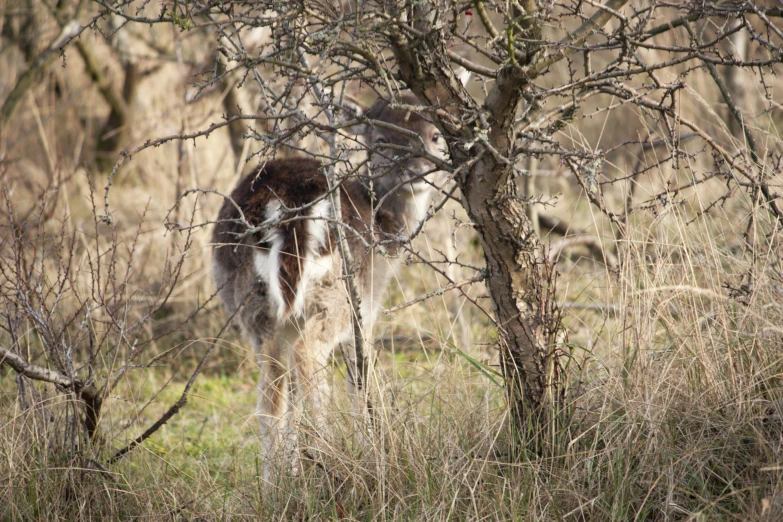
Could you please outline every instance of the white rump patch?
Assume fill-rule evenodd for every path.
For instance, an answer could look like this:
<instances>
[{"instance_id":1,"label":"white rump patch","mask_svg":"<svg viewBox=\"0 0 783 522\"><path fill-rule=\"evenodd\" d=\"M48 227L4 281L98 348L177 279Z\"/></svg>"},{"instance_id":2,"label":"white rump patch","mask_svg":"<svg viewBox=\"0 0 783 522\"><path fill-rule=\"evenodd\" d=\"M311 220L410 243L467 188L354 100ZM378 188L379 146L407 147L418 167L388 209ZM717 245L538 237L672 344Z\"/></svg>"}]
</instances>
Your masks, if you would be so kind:
<instances>
[{"instance_id":1,"label":"white rump patch","mask_svg":"<svg viewBox=\"0 0 783 522\"><path fill-rule=\"evenodd\" d=\"M306 220L306 236L303 250L299 252L303 259L301 263L302 273L296 291L293 306L293 314L298 316L303 314L305 298L309 284L321 279L333 270L333 257L331 253L324 255L319 255L319 251L328 244L328 222L323 218L331 218L331 204L327 199L323 199L313 206L309 214L310 219Z\"/></svg>"},{"instance_id":2,"label":"white rump patch","mask_svg":"<svg viewBox=\"0 0 783 522\"><path fill-rule=\"evenodd\" d=\"M281 231L277 226L269 229L263 239L263 242L270 244L268 249L255 248L253 259L254 267L258 278L266 283L268 290L268 295L270 308L277 316L278 320L283 319L285 312L285 303L281 289L279 273L280 269L280 254L284 241ZM262 225L273 223L281 218L281 207L280 202L275 200L268 203L266 207L266 218Z\"/></svg>"},{"instance_id":3,"label":"white rump patch","mask_svg":"<svg viewBox=\"0 0 783 522\"><path fill-rule=\"evenodd\" d=\"M307 247L309 252L317 252L327 244L328 232L328 222L325 220L331 217L331 202L327 199L323 199L313 206L310 213L310 217L315 218L307 221L308 243Z\"/></svg>"}]
</instances>

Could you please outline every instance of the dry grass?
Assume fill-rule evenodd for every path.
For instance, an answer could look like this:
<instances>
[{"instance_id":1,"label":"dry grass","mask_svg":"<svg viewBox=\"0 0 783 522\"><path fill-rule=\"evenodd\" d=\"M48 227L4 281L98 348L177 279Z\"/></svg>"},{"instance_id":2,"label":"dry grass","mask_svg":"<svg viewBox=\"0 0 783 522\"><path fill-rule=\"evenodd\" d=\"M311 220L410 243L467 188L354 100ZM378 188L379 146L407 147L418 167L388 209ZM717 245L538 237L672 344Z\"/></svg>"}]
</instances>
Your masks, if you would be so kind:
<instances>
[{"instance_id":1,"label":"dry grass","mask_svg":"<svg viewBox=\"0 0 783 522\"><path fill-rule=\"evenodd\" d=\"M61 520L114 518L183 519L532 520L774 520L783 515L781 488L781 342L783 313L781 280L775 266L778 237L759 219L754 259L736 245L735 216L743 212L740 204L692 222L690 210L675 206L653 220L635 219L620 249L620 273L610 274L596 262L578 257L561 260L559 285L562 301L610 305L612 313L573 309L565 315L573 358L570 368L575 401L573 419L553 436L551 454L545 458L514 453L507 428L503 391L491 362L492 331L476 309L468 315L473 345L463 346L456 315L470 305L449 294L394 314L377 329L388 342L377 367L379 430L369 437L358 429L341 387L345 372L339 359L335 361L335 410L332 417L333 435L326 445L303 426L301 443L318 462L303 461L292 471L289 461L276 462L273 484L264 483L253 418L254 368L236 331L228 336L194 390L188 406L155 436L118 464L105 464L112 451L147 427L178 397L185 379L225 317L212 305L150 349L147 360L172 347L174 353L160 364L132 371L105 404L101 442L74 453L62 431L70 411L62 394L40 384L35 406L21 411L13 372L3 369L0 442L3 518ZM164 311L149 322L148 334L162 331L209 296L201 247L193 246L182 288ZM141 226L152 239L139 239L136 286L151 289L156 279L152 260L164 261L153 222ZM420 264L403 268L389 299L393 305L433 289L434 280ZM71 198L69 223L77 231L87 227L74 216L89 215ZM743 274L753 273L753 283L742 288ZM31 332L28 342L33 351L37 341ZM135 226L119 233L134 237ZM76 178L69 190L80 190Z\"/></svg>"}]
</instances>

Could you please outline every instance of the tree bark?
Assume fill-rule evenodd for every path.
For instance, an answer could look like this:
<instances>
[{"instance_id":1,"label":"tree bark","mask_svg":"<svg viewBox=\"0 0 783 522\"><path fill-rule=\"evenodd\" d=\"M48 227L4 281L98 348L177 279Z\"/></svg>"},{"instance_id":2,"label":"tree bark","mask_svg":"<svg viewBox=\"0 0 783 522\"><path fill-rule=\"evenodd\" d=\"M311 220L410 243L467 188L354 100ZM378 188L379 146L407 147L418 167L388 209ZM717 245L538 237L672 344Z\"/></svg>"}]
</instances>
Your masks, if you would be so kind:
<instances>
[{"instance_id":1,"label":"tree bark","mask_svg":"<svg viewBox=\"0 0 783 522\"><path fill-rule=\"evenodd\" d=\"M51 383L66 389L71 389L85 402L85 424L90 440L94 436L97 430L103 398L103 393L93 385L80 380L70 378L50 369L30 364L21 357L0 345L0 366L7 364L19 374L34 380Z\"/></svg>"},{"instance_id":2,"label":"tree bark","mask_svg":"<svg viewBox=\"0 0 783 522\"><path fill-rule=\"evenodd\" d=\"M549 51L539 45L541 30L532 0L525 0L512 10L517 24L505 34L513 53L496 72L495 81L482 106L478 106L459 81L449 59L442 27L432 23L434 7L424 2L409 3L410 12L396 13L403 21L410 20L418 36L414 44L402 31L391 29L389 39L399 70L400 77L425 105L445 107L449 116L440 116L438 122L445 134L449 136L451 159L459 174L456 179L462 193L462 202L478 233L484 251L487 283L497 324L501 360L514 427L534 451L541 452L542 435L553 427L551 414L562 396L559 367L554 342L557 326L554 322L550 270L545 269L545 257L515 180L514 161L514 124L524 93L531 87L531 81L553 64L574 52L589 34L605 25L629 0L610 0L581 26L563 39L560 45Z\"/></svg>"},{"instance_id":3,"label":"tree bark","mask_svg":"<svg viewBox=\"0 0 783 522\"><path fill-rule=\"evenodd\" d=\"M727 87L737 107L740 111L745 108L746 87L745 76L745 71L737 67L729 67L725 69L725 75ZM744 30L739 30L731 35L729 39L729 47L727 51L741 61L747 60L748 50L748 36ZM726 119L733 136L740 139L744 138L743 122L736 119L729 107ZM732 22L730 29L734 30L742 23L739 19Z\"/></svg>"},{"instance_id":4,"label":"tree bark","mask_svg":"<svg viewBox=\"0 0 783 522\"><path fill-rule=\"evenodd\" d=\"M507 386L509 402L517 430L527 433L529 440L538 440L537 430L549 424L545 414L554 397L552 391L558 388L559 374L556 369L552 348L549 344L546 333L554 326L545 324L546 297L545 286L548 282L542 269L543 253L532 225L526 214L526 206L519 196L516 183L507 171L511 168L500 165L479 164L467 184L461 187L463 194L463 204L477 229L484 252L487 274L487 285L492 301L497 324L502 368Z\"/></svg>"},{"instance_id":5,"label":"tree bark","mask_svg":"<svg viewBox=\"0 0 783 522\"><path fill-rule=\"evenodd\" d=\"M451 150L454 166L473 164L456 178L462 194L462 203L477 230L484 251L488 285L497 324L501 362L507 386L509 403L517 432L538 451L540 429L548 426L547 416L559 375L554 359L546 337L547 328L540 313L546 304L543 290L546 283L542 266L543 255L537 236L526 212L525 199L519 194L510 157L514 143L513 124L527 82L518 67L510 66L499 70L494 88L489 93L483 107L478 107L465 91L451 68L438 63L431 57L444 54L420 51L443 43L436 31L428 30L427 44L414 50L401 34L391 35L402 78L425 104L458 107L486 114L486 123L478 133L454 123L461 120L456 113L452 121L441 121L445 131L459 139L478 143L466 151L456 147ZM426 16L416 15L414 19L426 20Z\"/></svg>"}]
</instances>

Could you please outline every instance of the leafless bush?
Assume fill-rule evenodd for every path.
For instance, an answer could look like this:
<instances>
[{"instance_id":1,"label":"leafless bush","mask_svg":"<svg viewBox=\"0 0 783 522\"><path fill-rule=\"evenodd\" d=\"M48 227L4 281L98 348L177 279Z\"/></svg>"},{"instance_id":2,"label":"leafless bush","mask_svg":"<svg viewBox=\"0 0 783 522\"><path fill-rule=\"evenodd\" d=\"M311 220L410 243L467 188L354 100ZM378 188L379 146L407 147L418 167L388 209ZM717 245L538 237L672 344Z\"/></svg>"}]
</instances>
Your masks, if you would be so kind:
<instances>
[{"instance_id":1,"label":"leafless bush","mask_svg":"<svg viewBox=\"0 0 783 522\"><path fill-rule=\"evenodd\" d=\"M538 215L531 208L542 200L533 192L522 194L515 179L534 176L520 164L527 157L568 169L592 204L607 217L616 237L623 238L630 214L682 204L711 182L725 183L725 192L698 208L694 220L739 192L770 214L774 229L782 216L771 181L779 172L778 152L774 148L762 150L748 119L759 102L776 111L766 84L780 58L781 32L769 19L780 15L780 9L751 3L687 3L636 6L625 0L613 0L604 5L563 2L368 2L355 5L329 2L289 3L195 3L158 12L102 1L103 11L133 23L176 24L184 29L209 27L215 36L216 60L199 89L236 77L253 84L260 103L256 114L234 114L219 125L254 120L265 125L263 129L248 125L246 135L261 143L260 154L268 158L282 149L315 156L328 164L329 176L339 182L335 169L351 174L358 171L346 149L358 149L334 115L359 84L389 98L407 87L423 102L412 109L431 118L448 138L451 163L438 166L451 172L463 205L481 238L494 317L500 333L500 349L512 404L520 429L531 414L547 426L551 404L558 404L560 372L553 325L547 325L549 286L538 236ZM738 107L718 67L756 72L763 95L753 107ZM727 110L718 116L686 81L703 68ZM597 117L620 122L625 114L639 120L634 133L587 134L586 120ZM663 180L650 176L652 164L637 153L657 140L667 144L665 157L654 161L670 165L674 174ZM599 239L570 239L557 245L583 244L601 252ZM632 167L609 167L622 155L639 158ZM702 104L711 114L705 121L689 104ZM265 37L249 48L243 41L261 31ZM637 187L650 183L651 192L639 201ZM469 72L474 85L467 91L459 80ZM739 40L746 41L741 55L731 50ZM153 142L187 138L181 134Z\"/></svg>"},{"instance_id":2,"label":"leafless bush","mask_svg":"<svg viewBox=\"0 0 783 522\"><path fill-rule=\"evenodd\" d=\"M167 358L168 352L147 354L150 346L176 331L179 324L158 332L151 329L153 318L163 310L183 275L184 257L180 254L190 248L190 237L186 233L181 244L171 243L169 255L157 281L144 281L137 274L141 261L138 242L143 232L144 216L143 211L134 233L121 236L115 226L103 224L94 205L92 222L85 226L78 225L57 205L62 184L68 180L60 179L42 190L33 207L19 215L11 186L3 185L3 224L0 234L0 364L14 370L18 401L18 416L34 415L36 429L20 440L19 452L38 445L49 448L50 458L66 460L75 469L102 471L114 445L127 440L137 406L123 406L123 382L130 373L148 371ZM66 497L73 497L78 480L72 477L65 490Z\"/></svg>"}]
</instances>

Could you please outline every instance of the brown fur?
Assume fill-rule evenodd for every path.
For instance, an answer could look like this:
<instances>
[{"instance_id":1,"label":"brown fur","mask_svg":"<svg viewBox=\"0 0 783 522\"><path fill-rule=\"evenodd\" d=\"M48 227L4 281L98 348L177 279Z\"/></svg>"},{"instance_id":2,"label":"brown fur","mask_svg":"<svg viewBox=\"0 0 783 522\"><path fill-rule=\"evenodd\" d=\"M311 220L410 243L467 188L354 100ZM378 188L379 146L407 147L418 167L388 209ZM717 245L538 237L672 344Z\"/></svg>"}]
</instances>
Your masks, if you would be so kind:
<instances>
[{"instance_id":1,"label":"brown fur","mask_svg":"<svg viewBox=\"0 0 783 522\"><path fill-rule=\"evenodd\" d=\"M270 161L243 179L230 195L235 205L228 201L221 208L213 234L215 260L229 271L235 271L247 256L242 249L256 247L268 249L270 245L263 240L263 233L259 232L241 237L247 228L241 221L237 206L242 209L244 217L251 226L259 226L266 218L265 213L268 203L279 200L283 205L282 221L302 216L302 211L288 212L284 209L296 209L313 202L328 192L328 185L320 163L312 159L299 157ZM369 224L372 218L371 193L356 179L343 183L340 191L343 222L350 226L351 246L362 244L356 237L357 233L370 243ZM291 221L280 226L284 241L281 253L281 288L288 305L292 304L295 290L299 282L306 219ZM380 208L375 217L377 232L398 233L403 224L392 212ZM333 237L329 234L330 242L319 252L322 256L333 249ZM358 258L363 257L363 252L358 251L353 254ZM393 197L384 206L394 204Z\"/></svg>"}]
</instances>

